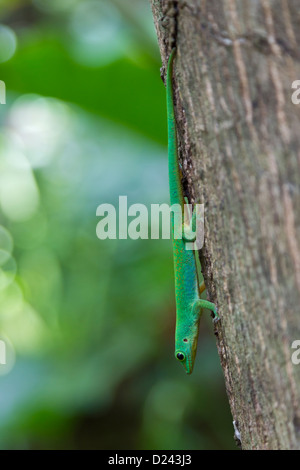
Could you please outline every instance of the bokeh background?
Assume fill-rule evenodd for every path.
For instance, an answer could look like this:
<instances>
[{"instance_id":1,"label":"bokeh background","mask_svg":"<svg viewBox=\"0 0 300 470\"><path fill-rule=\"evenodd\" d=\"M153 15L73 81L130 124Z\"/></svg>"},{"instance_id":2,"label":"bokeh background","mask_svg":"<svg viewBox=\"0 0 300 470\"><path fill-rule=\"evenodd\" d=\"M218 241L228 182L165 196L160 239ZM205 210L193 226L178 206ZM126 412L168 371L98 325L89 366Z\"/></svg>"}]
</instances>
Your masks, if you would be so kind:
<instances>
[{"instance_id":1,"label":"bokeh background","mask_svg":"<svg viewBox=\"0 0 300 470\"><path fill-rule=\"evenodd\" d=\"M210 316L203 317L194 373L189 378L174 358L175 313L172 244L167 240L99 240L96 236L96 207L103 202L118 205L118 195L128 195L128 203L168 203L167 153L165 91L160 76L161 63L148 0L0 0L0 78L7 86L6 105L0 105L0 335L7 343L7 366L0 365L0 449L235 449L232 424Z\"/></svg>"}]
</instances>

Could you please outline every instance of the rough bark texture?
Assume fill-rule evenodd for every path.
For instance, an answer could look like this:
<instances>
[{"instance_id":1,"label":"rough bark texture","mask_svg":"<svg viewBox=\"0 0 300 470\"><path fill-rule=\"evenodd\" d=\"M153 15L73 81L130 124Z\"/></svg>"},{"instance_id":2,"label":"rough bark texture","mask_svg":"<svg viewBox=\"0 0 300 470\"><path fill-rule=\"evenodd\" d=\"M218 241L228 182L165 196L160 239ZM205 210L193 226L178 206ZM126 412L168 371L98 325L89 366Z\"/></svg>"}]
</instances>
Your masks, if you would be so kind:
<instances>
[{"instance_id":1,"label":"rough bark texture","mask_svg":"<svg viewBox=\"0 0 300 470\"><path fill-rule=\"evenodd\" d=\"M164 67L173 44L177 47L174 76L177 124L185 186L190 198L205 204L205 244L200 256L210 299L218 304L221 320L216 329L217 343L233 417L240 431L242 449L300 449L300 365L292 365L292 341L300 338L300 268L299 223L300 106L292 103L292 82L300 78L300 19L299 0L204 0L174 1L152 0L154 18Z\"/></svg>"}]
</instances>

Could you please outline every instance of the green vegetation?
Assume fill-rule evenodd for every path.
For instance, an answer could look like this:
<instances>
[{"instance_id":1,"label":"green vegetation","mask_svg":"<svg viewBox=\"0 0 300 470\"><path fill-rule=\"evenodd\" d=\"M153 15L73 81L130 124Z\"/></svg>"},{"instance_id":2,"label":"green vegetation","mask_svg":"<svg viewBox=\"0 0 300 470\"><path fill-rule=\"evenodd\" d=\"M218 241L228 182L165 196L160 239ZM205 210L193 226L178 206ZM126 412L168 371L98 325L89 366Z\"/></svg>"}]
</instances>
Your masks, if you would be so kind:
<instances>
[{"instance_id":1,"label":"green vegetation","mask_svg":"<svg viewBox=\"0 0 300 470\"><path fill-rule=\"evenodd\" d=\"M129 203L139 202L147 204L168 202L165 93L160 77L160 59L148 0L97 1L91 0L23 1L1 0L0 23L10 29L11 36L4 40L0 30L0 79L6 82L8 104L0 106L0 336L9 343L7 367L0 367L0 448L197 449L234 447L232 425L210 319L203 319L194 374L188 378L174 357L175 300L173 276L172 243L166 240L116 240L100 241L96 236L96 207L103 202L117 204L119 195L128 195Z\"/></svg>"}]
</instances>

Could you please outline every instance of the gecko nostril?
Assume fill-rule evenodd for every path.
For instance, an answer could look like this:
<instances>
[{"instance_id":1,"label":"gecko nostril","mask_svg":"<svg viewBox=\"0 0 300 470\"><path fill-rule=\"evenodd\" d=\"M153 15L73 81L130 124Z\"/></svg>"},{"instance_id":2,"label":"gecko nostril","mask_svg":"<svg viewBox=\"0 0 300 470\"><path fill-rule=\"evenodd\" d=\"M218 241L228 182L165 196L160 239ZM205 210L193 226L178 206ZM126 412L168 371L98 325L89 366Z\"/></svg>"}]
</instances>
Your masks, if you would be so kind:
<instances>
[{"instance_id":1,"label":"gecko nostril","mask_svg":"<svg viewBox=\"0 0 300 470\"><path fill-rule=\"evenodd\" d=\"M184 342L188 342L188 339L186 338L183 339Z\"/></svg>"}]
</instances>

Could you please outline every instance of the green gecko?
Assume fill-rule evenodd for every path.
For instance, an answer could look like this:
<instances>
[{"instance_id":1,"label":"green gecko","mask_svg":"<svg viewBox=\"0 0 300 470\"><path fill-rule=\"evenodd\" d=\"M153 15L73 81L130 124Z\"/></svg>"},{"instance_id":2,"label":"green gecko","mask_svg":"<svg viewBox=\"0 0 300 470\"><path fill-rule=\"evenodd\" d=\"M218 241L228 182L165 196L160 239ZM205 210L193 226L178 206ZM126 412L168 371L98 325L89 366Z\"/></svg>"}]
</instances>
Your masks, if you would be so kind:
<instances>
[{"instance_id":1,"label":"green gecko","mask_svg":"<svg viewBox=\"0 0 300 470\"><path fill-rule=\"evenodd\" d=\"M200 286L197 269L196 256L194 250L187 250L185 244L194 240L185 235L192 229L195 233L196 212L195 208L193 214L188 226L183 222L183 231L182 238L176 239L173 233L173 250L175 277L176 317L175 350L175 356L183 365L187 374L191 374L194 364L197 346L199 323L202 311L205 308L213 311L215 317L215 321L218 317L216 305L206 300L200 298L201 294L205 289L204 283ZM182 187L181 178L181 172L178 159L176 125L174 112L172 79L173 63L176 49L174 48L170 55L168 63L166 80L167 98L168 132L168 156L169 176L170 198L171 206L174 204L180 204L183 218L185 200ZM172 218L172 229L174 233L174 215Z\"/></svg>"}]
</instances>

